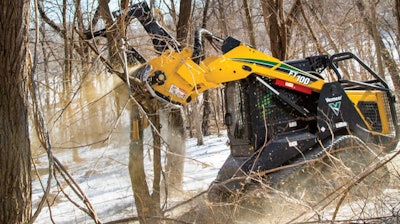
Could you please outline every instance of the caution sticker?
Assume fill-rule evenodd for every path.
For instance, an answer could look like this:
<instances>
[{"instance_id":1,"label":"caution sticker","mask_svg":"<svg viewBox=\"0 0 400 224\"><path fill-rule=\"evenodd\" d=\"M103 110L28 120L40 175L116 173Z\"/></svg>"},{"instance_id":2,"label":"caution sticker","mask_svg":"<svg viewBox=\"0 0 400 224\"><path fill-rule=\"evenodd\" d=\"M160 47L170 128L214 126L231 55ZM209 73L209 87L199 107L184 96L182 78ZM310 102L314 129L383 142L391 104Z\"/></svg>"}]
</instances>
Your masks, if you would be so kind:
<instances>
[{"instance_id":1,"label":"caution sticker","mask_svg":"<svg viewBox=\"0 0 400 224\"><path fill-rule=\"evenodd\" d=\"M174 85L171 85L169 90L169 94L170 93L181 99L184 99L186 97L187 93L185 91Z\"/></svg>"}]
</instances>

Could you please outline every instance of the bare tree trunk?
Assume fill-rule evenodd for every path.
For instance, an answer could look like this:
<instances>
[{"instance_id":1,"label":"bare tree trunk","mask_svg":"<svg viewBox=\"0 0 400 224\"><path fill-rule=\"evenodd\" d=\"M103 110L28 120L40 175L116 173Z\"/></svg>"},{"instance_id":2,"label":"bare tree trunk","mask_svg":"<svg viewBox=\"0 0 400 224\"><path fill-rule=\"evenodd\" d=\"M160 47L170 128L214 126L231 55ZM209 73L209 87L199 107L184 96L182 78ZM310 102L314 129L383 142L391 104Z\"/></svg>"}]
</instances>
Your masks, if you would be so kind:
<instances>
[{"instance_id":1,"label":"bare tree trunk","mask_svg":"<svg viewBox=\"0 0 400 224\"><path fill-rule=\"evenodd\" d=\"M396 12L397 23L398 33L397 35L400 39L400 0L396 0L395 5L396 3L396 8L395 12Z\"/></svg>"},{"instance_id":2,"label":"bare tree trunk","mask_svg":"<svg viewBox=\"0 0 400 224\"><path fill-rule=\"evenodd\" d=\"M270 39L270 49L273 56L279 59L284 60L286 56L286 31L283 23L282 11L283 13L283 0L275 0L271 1L265 0L261 0L261 3L267 31L269 35Z\"/></svg>"},{"instance_id":3,"label":"bare tree trunk","mask_svg":"<svg viewBox=\"0 0 400 224\"><path fill-rule=\"evenodd\" d=\"M228 23L225 11L224 1L222 0L217 0L218 2L218 7L220 15L220 20L219 18L221 29L222 27L223 34L224 36L228 36L229 35L228 28Z\"/></svg>"},{"instance_id":4,"label":"bare tree trunk","mask_svg":"<svg viewBox=\"0 0 400 224\"><path fill-rule=\"evenodd\" d=\"M0 2L0 19L1 23L0 30L0 115L0 180L0 223L28 223L31 216L31 208L32 204L31 193L31 159L29 133L27 95L28 90L26 81L28 74L28 67L27 58L29 19L30 5L28 0L5 0Z\"/></svg>"},{"instance_id":5,"label":"bare tree trunk","mask_svg":"<svg viewBox=\"0 0 400 224\"><path fill-rule=\"evenodd\" d=\"M131 127L129 165L129 169L132 187L137 211L140 223L158 223L162 214L160 204L161 199L160 194L160 188L162 168L161 163L161 142L158 129L159 123L159 117L157 113L158 107L146 97L141 96L139 104L148 112L155 115L151 117L151 122L157 130L152 129L153 139L153 168L154 176L151 193L146 181L146 176L144 168L143 145L143 131L146 126L142 119L147 119L147 115L139 109L139 105L135 104L132 107L130 119ZM100 14L104 21L107 30L106 35L107 39L109 64L117 69L121 69L124 64L127 63L126 57L119 57L126 52L119 52L119 47L126 34L126 28L125 17L127 16L129 1L121 1L121 6L125 13L114 23L108 4L110 0L99 0L99 8ZM121 74L117 74L123 81L127 80ZM131 89L133 98L136 93L136 89Z\"/></svg>"},{"instance_id":6,"label":"bare tree trunk","mask_svg":"<svg viewBox=\"0 0 400 224\"><path fill-rule=\"evenodd\" d=\"M202 134L205 136L207 136L211 134L209 130L209 123L211 111L211 103L210 90L208 90L203 93L203 109L202 128ZM207 17L209 4L209 0L206 0L204 9L203 9L202 28L206 28L207 26Z\"/></svg>"},{"instance_id":7,"label":"bare tree trunk","mask_svg":"<svg viewBox=\"0 0 400 224\"><path fill-rule=\"evenodd\" d=\"M130 142L129 165L129 171L131 180L132 190L133 190L136 207L140 223L156 223L154 217L159 217L161 213L159 203L159 196L157 200L154 195L159 194L159 191L155 193L154 190L160 187L159 185L155 186L153 184L153 195L150 194L149 188L146 181L146 176L144 167L143 134L144 125L143 122L143 116L139 110L138 105L134 104L131 111L131 135ZM157 177L159 176L157 173Z\"/></svg>"},{"instance_id":8,"label":"bare tree trunk","mask_svg":"<svg viewBox=\"0 0 400 224\"><path fill-rule=\"evenodd\" d=\"M327 54L327 52L322 46L317 37L316 33L314 31L313 26L312 28L311 23L308 18L308 15L305 14L305 11L303 5L300 0L300 10L304 20L307 26L308 30L311 35L312 39L314 42L316 46L319 53L322 54Z\"/></svg>"},{"instance_id":9,"label":"bare tree trunk","mask_svg":"<svg viewBox=\"0 0 400 224\"><path fill-rule=\"evenodd\" d=\"M149 209L145 209L151 207L147 204L151 202L150 193L146 181L146 177L144 168L143 145L143 131L142 122L140 117L140 113L137 105L133 105L131 112L131 137L130 142L129 165L129 169L131 180L132 189L134 193L136 208L139 218L140 222L144 224L149 214Z\"/></svg>"},{"instance_id":10,"label":"bare tree trunk","mask_svg":"<svg viewBox=\"0 0 400 224\"><path fill-rule=\"evenodd\" d=\"M184 1L180 1L180 5L179 18L177 26L177 41L183 43L184 41L185 43L188 36L189 26L189 25L191 14L192 0L188 0Z\"/></svg>"},{"instance_id":11,"label":"bare tree trunk","mask_svg":"<svg viewBox=\"0 0 400 224\"><path fill-rule=\"evenodd\" d=\"M243 9L245 12L246 21L247 25L247 29L250 41L250 44L255 48L257 48L256 44L254 28L252 20L251 12L251 8L249 7L248 0L243 0Z\"/></svg>"},{"instance_id":12,"label":"bare tree trunk","mask_svg":"<svg viewBox=\"0 0 400 224\"><path fill-rule=\"evenodd\" d=\"M42 20L39 30L41 35L42 40L40 41L43 58L43 70L45 78L45 84L48 85L50 84L48 70L49 65L48 60L49 62L48 55L45 45L46 38L46 34L45 25L44 21ZM50 103L50 91L45 91L44 97L47 106L48 105L49 107Z\"/></svg>"},{"instance_id":13,"label":"bare tree trunk","mask_svg":"<svg viewBox=\"0 0 400 224\"><path fill-rule=\"evenodd\" d=\"M169 113L168 120L168 134L167 139L169 148L169 152L167 154L166 175L167 173L167 184L168 190L171 196L175 196L182 191L183 187L182 183L183 183L184 160L185 152L185 138L184 125L182 115L180 109L176 108L172 108Z\"/></svg>"},{"instance_id":14,"label":"bare tree trunk","mask_svg":"<svg viewBox=\"0 0 400 224\"><path fill-rule=\"evenodd\" d=\"M153 167L154 177L152 187L152 192L151 197L152 201L151 203L151 207L153 211L151 211L153 217L162 217L161 208L161 187L160 189L162 168L161 159L161 148L160 123L160 117L158 111L158 103L155 98L151 103L152 107L150 113L152 114L151 121L155 126L152 127L153 145Z\"/></svg>"},{"instance_id":15,"label":"bare tree trunk","mask_svg":"<svg viewBox=\"0 0 400 224\"><path fill-rule=\"evenodd\" d=\"M81 65L83 73L86 73L89 64L89 48L85 43L85 41L80 38L78 38L79 40L79 49L75 49L78 51L81 56ZM83 33L86 31L84 27L84 23L82 11L81 6L81 0L74 0L75 8L75 19L77 24L77 28L78 32Z\"/></svg>"},{"instance_id":16,"label":"bare tree trunk","mask_svg":"<svg viewBox=\"0 0 400 224\"><path fill-rule=\"evenodd\" d=\"M64 92L66 101L70 101L70 95L72 83L71 54L71 48L70 41L68 37L68 33L67 8L67 0L63 0L62 11L63 23L63 27L64 33L63 31L64 47L64 73L63 80Z\"/></svg>"},{"instance_id":17,"label":"bare tree trunk","mask_svg":"<svg viewBox=\"0 0 400 224\"><path fill-rule=\"evenodd\" d=\"M175 7L175 2L174 0L170 0L170 6L169 10L174 24L177 24L177 20L176 22L177 17L177 13ZM187 0L183 2L191 1L193 0Z\"/></svg>"},{"instance_id":18,"label":"bare tree trunk","mask_svg":"<svg viewBox=\"0 0 400 224\"><path fill-rule=\"evenodd\" d=\"M295 0L289 12L285 16L284 11L284 0L261 0L261 4L264 20L265 26L270 38L270 49L273 56L281 60L286 60L287 48L290 43L292 26L293 26L293 22L297 17L299 13L300 0Z\"/></svg>"},{"instance_id":19,"label":"bare tree trunk","mask_svg":"<svg viewBox=\"0 0 400 224\"><path fill-rule=\"evenodd\" d=\"M184 107L187 120L189 128L189 138L193 138L194 137L193 130L193 123L192 114L190 110L191 109L190 105L185 105L185 107Z\"/></svg>"},{"instance_id":20,"label":"bare tree trunk","mask_svg":"<svg viewBox=\"0 0 400 224\"><path fill-rule=\"evenodd\" d=\"M198 101L196 100L193 104L192 102L193 112L193 118L195 126L197 142L197 145L204 145L202 129L201 128L201 124L200 126L201 121L198 108Z\"/></svg>"},{"instance_id":21,"label":"bare tree trunk","mask_svg":"<svg viewBox=\"0 0 400 224\"><path fill-rule=\"evenodd\" d=\"M384 74L384 71L382 59L382 51L381 46L379 42L380 35L378 29L377 30L376 5L377 4L376 0L375 0L370 3L371 24L371 31L375 46L376 46L376 51L377 57L376 59L378 67L378 73L380 74Z\"/></svg>"},{"instance_id":22,"label":"bare tree trunk","mask_svg":"<svg viewBox=\"0 0 400 224\"><path fill-rule=\"evenodd\" d=\"M210 2L210 0L205 0L202 19L202 23L201 27L203 28L207 28L208 13Z\"/></svg>"},{"instance_id":23,"label":"bare tree trunk","mask_svg":"<svg viewBox=\"0 0 400 224\"><path fill-rule=\"evenodd\" d=\"M370 20L370 16L366 15L365 10L365 6L362 0L357 0L356 5L361 14L361 16L363 19L364 23L367 28L369 35L373 37L374 37L375 34L377 37L377 44L376 48L381 50L381 53L383 61L385 65L388 69L390 75L392 79L395 90L400 90L400 74L399 70L395 61L392 57L385 45L379 32L374 34L374 31L373 24Z\"/></svg>"},{"instance_id":24,"label":"bare tree trunk","mask_svg":"<svg viewBox=\"0 0 400 224\"><path fill-rule=\"evenodd\" d=\"M211 134L209 130L209 123L211 112L212 114L211 103L210 90L208 90L203 93L203 115L201 128L203 136L207 136Z\"/></svg>"},{"instance_id":25,"label":"bare tree trunk","mask_svg":"<svg viewBox=\"0 0 400 224\"><path fill-rule=\"evenodd\" d=\"M214 98L215 98L213 106L214 110L214 116L217 127L217 132L218 136L221 136L220 131L220 124L221 120L223 123L224 111L225 110L224 107L225 103L224 102L223 91L222 89L218 89L215 92Z\"/></svg>"},{"instance_id":26,"label":"bare tree trunk","mask_svg":"<svg viewBox=\"0 0 400 224\"><path fill-rule=\"evenodd\" d=\"M118 38L117 39L119 30L118 31L118 26L115 26L114 23L109 6L108 5L108 4L110 0L99 0L99 6L100 14L104 21L107 30L106 35L108 47L108 54L110 64L118 68L121 68L122 66L121 60L119 56L118 46L120 38Z\"/></svg>"},{"instance_id":27,"label":"bare tree trunk","mask_svg":"<svg viewBox=\"0 0 400 224\"><path fill-rule=\"evenodd\" d=\"M318 25L322 30L330 45L336 53L339 52L339 49L335 42L334 42L332 37L330 33L327 28L321 20L317 13L317 7L312 7L308 2L304 2L304 4L306 4L308 10L310 11L313 18L317 23Z\"/></svg>"}]
</instances>

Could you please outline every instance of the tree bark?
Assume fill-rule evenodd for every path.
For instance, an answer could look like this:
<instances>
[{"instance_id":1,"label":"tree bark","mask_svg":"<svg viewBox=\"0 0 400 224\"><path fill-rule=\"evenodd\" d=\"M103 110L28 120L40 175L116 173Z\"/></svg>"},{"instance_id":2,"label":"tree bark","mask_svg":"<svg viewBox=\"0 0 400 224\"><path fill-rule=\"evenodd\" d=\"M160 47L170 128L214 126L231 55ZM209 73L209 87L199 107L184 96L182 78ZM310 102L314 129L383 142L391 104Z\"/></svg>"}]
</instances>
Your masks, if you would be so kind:
<instances>
[{"instance_id":1,"label":"tree bark","mask_svg":"<svg viewBox=\"0 0 400 224\"><path fill-rule=\"evenodd\" d=\"M185 148L185 139L184 124L180 108L172 108L169 113L168 120L168 134L167 139L169 148L168 148L166 169L167 179L167 185L170 196L175 196L182 191L183 187L182 185L183 179L184 164Z\"/></svg>"},{"instance_id":2,"label":"tree bark","mask_svg":"<svg viewBox=\"0 0 400 224\"><path fill-rule=\"evenodd\" d=\"M290 10L287 14L285 20L284 7L284 0L261 0L261 4L264 20L265 25L270 39L270 49L273 56L281 60L285 60L287 55L287 49L291 39L291 33L293 25L293 22L297 17L299 13L300 0L295 0Z\"/></svg>"},{"instance_id":3,"label":"tree bark","mask_svg":"<svg viewBox=\"0 0 400 224\"><path fill-rule=\"evenodd\" d=\"M396 0L396 8L395 13L396 11L397 25L398 32L397 36L400 37L400 0Z\"/></svg>"},{"instance_id":4,"label":"tree bark","mask_svg":"<svg viewBox=\"0 0 400 224\"><path fill-rule=\"evenodd\" d=\"M186 42L186 40L188 36L189 28L190 28L189 25L191 14L192 0L187 0L185 1L180 1L180 5L179 18L177 26L177 41L181 43Z\"/></svg>"},{"instance_id":5,"label":"tree bark","mask_svg":"<svg viewBox=\"0 0 400 224\"><path fill-rule=\"evenodd\" d=\"M252 20L251 12L251 8L249 7L248 0L243 0L243 8L245 12L246 21L247 25L247 29L250 41L250 44L255 48L257 48L256 45L255 35L254 28Z\"/></svg>"},{"instance_id":6,"label":"tree bark","mask_svg":"<svg viewBox=\"0 0 400 224\"><path fill-rule=\"evenodd\" d=\"M46 37L46 33L45 24L43 19L39 28L40 33L42 38L40 42L41 46L42 53L43 57L43 70L45 79L45 83L47 86L50 82L49 81L49 74L48 70L49 66L49 62L47 50L45 46ZM46 93L41 96L44 98L46 106L47 105L51 105L50 102L50 91L46 91Z\"/></svg>"},{"instance_id":7,"label":"tree bark","mask_svg":"<svg viewBox=\"0 0 400 224\"><path fill-rule=\"evenodd\" d=\"M210 3L210 0L205 0L202 19L202 23L201 27L203 28L207 28L208 12L209 7Z\"/></svg>"},{"instance_id":8,"label":"tree bark","mask_svg":"<svg viewBox=\"0 0 400 224\"><path fill-rule=\"evenodd\" d=\"M76 49L77 51L81 56L81 61L82 73L87 73L88 68L90 64L89 61L90 61L89 52L89 48L85 43L85 41L78 37L79 41L79 49ZM75 20L77 24L77 28L78 32L83 33L87 30L85 29L84 25L84 21L82 11L81 0L74 0L75 9L75 16L74 20ZM95 16L96 18L96 14L95 12ZM97 9L96 12L98 11Z\"/></svg>"},{"instance_id":9,"label":"tree bark","mask_svg":"<svg viewBox=\"0 0 400 224\"><path fill-rule=\"evenodd\" d=\"M131 180L132 190L133 190L136 207L139 219L141 223L145 223L146 219L149 215L148 216L149 207L148 202L152 201L151 200L150 195L146 181L146 177L144 168L143 145L143 133L142 126L139 109L138 109L137 105L133 105L131 112L131 137L130 142L129 165L129 169Z\"/></svg>"},{"instance_id":10,"label":"tree bark","mask_svg":"<svg viewBox=\"0 0 400 224\"><path fill-rule=\"evenodd\" d=\"M100 14L105 24L105 26L107 30L106 34L108 49L108 58L110 63L114 68L114 66L118 69L122 69L122 65L121 60L119 56L119 50L118 46L119 44L119 40L124 37L125 36L120 36L121 38L116 38L120 35L118 35L119 30L118 32L119 27L114 25L114 23L109 6L108 5L108 4L110 0L99 0L99 8Z\"/></svg>"},{"instance_id":11,"label":"tree bark","mask_svg":"<svg viewBox=\"0 0 400 224\"><path fill-rule=\"evenodd\" d=\"M209 126L210 116L212 112L211 105L211 103L210 90L208 90L203 93L203 115L201 128L203 136L207 136L211 134L209 130Z\"/></svg>"},{"instance_id":12,"label":"tree bark","mask_svg":"<svg viewBox=\"0 0 400 224\"><path fill-rule=\"evenodd\" d=\"M228 29L229 31L228 24L228 23L225 11L224 1L222 0L217 0L218 2L218 10L220 14L219 15L220 17L218 21L219 21L222 31L224 36L228 36L229 34Z\"/></svg>"},{"instance_id":13,"label":"tree bark","mask_svg":"<svg viewBox=\"0 0 400 224\"><path fill-rule=\"evenodd\" d=\"M192 106L193 122L195 126L197 142L197 145L204 145L203 135L201 125L201 120L199 112L198 103L197 99L195 102L193 102L191 106Z\"/></svg>"},{"instance_id":14,"label":"tree bark","mask_svg":"<svg viewBox=\"0 0 400 224\"><path fill-rule=\"evenodd\" d=\"M203 94L203 109L202 128L202 132L204 136L207 136L211 134L209 130L209 123L211 111L211 102L210 91L212 90L206 90ZM205 5L203 10L202 27L202 28L206 28L207 26L207 17L209 5L209 0L206 0Z\"/></svg>"},{"instance_id":15,"label":"tree bark","mask_svg":"<svg viewBox=\"0 0 400 224\"><path fill-rule=\"evenodd\" d=\"M371 31L372 35L376 48L376 52L377 56L376 59L378 67L378 73L380 74L384 74L384 71L382 59L382 50L381 46L379 42L380 35L378 30L377 28L377 24L376 5L377 4L376 0L375 0L370 3L371 24Z\"/></svg>"},{"instance_id":16,"label":"tree bark","mask_svg":"<svg viewBox=\"0 0 400 224\"><path fill-rule=\"evenodd\" d=\"M63 31L64 47L64 69L63 84L65 97L66 101L70 101L70 95L72 83L72 63L71 65L72 57L72 53L71 49L70 40L68 36L68 31L67 10L67 0L63 0L62 9L63 27L64 33Z\"/></svg>"},{"instance_id":17,"label":"tree bark","mask_svg":"<svg viewBox=\"0 0 400 224\"><path fill-rule=\"evenodd\" d=\"M30 175L31 164L30 143L29 136L27 95L28 89L25 83L28 75L28 62L27 58L28 40L29 18L30 5L28 0L4 0L0 2L0 19L1 23L0 30L0 128L0 211L0 223L28 223L31 215L31 173Z\"/></svg>"},{"instance_id":18,"label":"tree bark","mask_svg":"<svg viewBox=\"0 0 400 224\"><path fill-rule=\"evenodd\" d=\"M136 207L140 223L157 223L154 219L156 217L160 217L161 211L160 213L159 198L155 200L154 195L158 194L159 194L159 189L156 194L154 194L154 189L158 187L159 188L159 183L157 186L153 186L153 195L150 194L149 188L146 181L146 177L144 165L143 135L143 131L145 127L143 120L143 116L139 110L138 105L134 104L131 111L131 135L130 142L129 165L129 170L131 181L132 190L133 190Z\"/></svg>"},{"instance_id":19,"label":"tree bark","mask_svg":"<svg viewBox=\"0 0 400 224\"><path fill-rule=\"evenodd\" d=\"M267 31L269 35L270 41L270 49L273 56L281 60L284 60L286 56L286 30L284 26L282 15L283 9L283 0L277 0L271 1L265 0L261 0L261 4L264 17Z\"/></svg>"},{"instance_id":20,"label":"tree bark","mask_svg":"<svg viewBox=\"0 0 400 224\"><path fill-rule=\"evenodd\" d=\"M153 167L154 177L152 187L152 192L151 196L152 200L151 204L152 208L152 216L157 217L162 217L161 208L161 186L160 188L162 173L161 143L160 128L160 120L158 103L156 99L151 100L147 101L152 105L150 113L151 114L151 121L156 127L152 127L153 145Z\"/></svg>"}]
</instances>

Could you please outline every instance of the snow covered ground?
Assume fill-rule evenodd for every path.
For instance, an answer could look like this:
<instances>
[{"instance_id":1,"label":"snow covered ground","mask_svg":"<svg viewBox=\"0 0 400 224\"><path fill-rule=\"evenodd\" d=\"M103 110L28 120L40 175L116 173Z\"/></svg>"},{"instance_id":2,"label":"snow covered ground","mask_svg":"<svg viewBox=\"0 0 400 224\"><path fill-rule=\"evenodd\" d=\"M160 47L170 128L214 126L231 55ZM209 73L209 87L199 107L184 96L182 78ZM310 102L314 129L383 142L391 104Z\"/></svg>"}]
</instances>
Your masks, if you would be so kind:
<instances>
[{"instance_id":1,"label":"snow covered ground","mask_svg":"<svg viewBox=\"0 0 400 224\"><path fill-rule=\"evenodd\" d=\"M74 159L73 150L65 150L61 152L57 152L55 156L64 164L87 196L92 204L101 221L105 222L132 216L136 213L128 168L128 159L129 153L128 144L125 146L115 146L111 144L106 147L93 149L89 147L78 149L79 159ZM226 145L227 137L225 132L223 136L219 137L214 135L205 137L203 146L196 146L196 139L188 139L186 143L186 155L184 171L184 180L183 187L185 191L191 194L207 189L209 185L215 178L219 169L229 154L229 147ZM59 190L56 186L55 180L53 181L51 193L49 199L55 201L51 208L44 207L40 215L35 223L50 223L52 219L56 223L93 223L93 220L69 201ZM38 178L34 179L32 188L34 206L34 210L43 194L43 191ZM47 159L46 155L42 155L35 159L35 162L41 170L45 170L47 166ZM65 186L65 192L83 207L82 201L77 198L70 188ZM44 172L41 176L43 184L46 183L47 174ZM147 157L146 167L151 171L151 164ZM151 178L151 172L149 172L149 178Z\"/></svg>"},{"instance_id":2,"label":"snow covered ground","mask_svg":"<svg viewBox=\"0 0 400 224\"><path fill-rule=\"evenodd\" d=\"M70 173L85 193L101 221L106 222L134 216L136 212L128 169L128 157L129 153L128 144L123 139L121 143L110 144L106 147L96 148L85 147L77 149L77 153L72 150L64 150L56 152L55 156L65 165ZM213 135L204 138L204 145L196 146L197 139L187 139L183 186L184 190L181 198L175 198L169 202L169 206L206 189L215 178L221 166L229 154L229 148L226 144L227 140L226 131L220 136ZM35 223L82 223L94 223L90 217L75 206L62 194L54 181L49 199L54 202L50 209L45 206ZM400 188L398 187L400 180L399 170L400 158L398 157L388 165L390 172L396 175L395 183L389 184L381 203L389 209L378 214L390 215L390 208L398 211L400 206ZM33 159L41 174L41 180L45 185L47 176L45 171L47 166L47 155L41 155ZM43 195L43 190L37 177L35 177L32 188L34 209ZM147 150L145 154L146 173L148 178L152 180L152 164L149 158L151 150ZM80 205L84 207L82 202L67 185L63 184L65 192ZM285 219L289 217L278 217L281 212L277 215L272 214L274 218ZM373 203L373 210L377 204ZM352 208L347 210L352 212Z\"/></svg>"}]
</instances>

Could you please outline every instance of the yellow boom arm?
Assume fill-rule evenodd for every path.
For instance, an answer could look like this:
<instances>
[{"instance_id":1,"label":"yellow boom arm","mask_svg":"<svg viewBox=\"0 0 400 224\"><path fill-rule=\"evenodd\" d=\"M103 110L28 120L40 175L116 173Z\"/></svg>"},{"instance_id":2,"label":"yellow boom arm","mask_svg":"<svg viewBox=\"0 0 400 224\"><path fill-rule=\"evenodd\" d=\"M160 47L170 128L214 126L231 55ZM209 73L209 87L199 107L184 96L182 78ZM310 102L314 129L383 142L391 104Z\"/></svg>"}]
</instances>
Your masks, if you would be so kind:
<instances>
[{"instance_id":1,"label":"yellow boom arm","mask_svg":"<svg viewBox=\"0 0 400 224\"><path fill-rule=\"evenodd\" d=\"M136 73L135 77L146 83L147 88L154 96L170 103L179 104L189 103L201 93L211 88L214 88L223 83L243 79L253 74L275 80L279 84L287 88L296 90L307 93L311 93L311 91L319 92L324 84L323 79L284 63L277 59L254 49L248 46L241 45L236 47L219 57L210 57L205 59L198 65L192 59L192 51L186 47L181 52L172 51L167 51L158 57L152 60Z\"/></svg>"}]
</instances>

